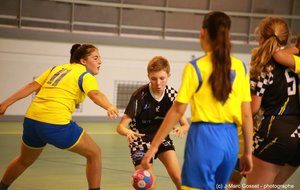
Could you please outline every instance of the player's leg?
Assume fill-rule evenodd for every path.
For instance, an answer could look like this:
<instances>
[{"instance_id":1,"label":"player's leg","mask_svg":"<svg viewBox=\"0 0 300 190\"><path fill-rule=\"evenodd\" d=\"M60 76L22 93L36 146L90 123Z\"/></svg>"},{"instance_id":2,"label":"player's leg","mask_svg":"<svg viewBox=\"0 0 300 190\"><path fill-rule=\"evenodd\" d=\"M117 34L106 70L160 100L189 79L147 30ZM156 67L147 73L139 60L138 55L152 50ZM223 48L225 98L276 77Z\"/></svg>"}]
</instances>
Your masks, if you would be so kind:
<instances>
[{"instance_id":1,"label":"player's leg","mask_svg":"<svg viewBox=\"0 0 300 190\"><path fill-rule=\"evenodd\" d=\"M162 163L163 163L166 168L168 173L171 178L177 189L178 190L182 189L181 188L181 171L177 157L176 152L173 150L167 150L169 151L162 152L158 154L158 157Z\"/></svg>"},{"instance_id":2,"label":"player's leg","mask_svg":"<svg viewBox=\"0 0 300 190\"><path fill-rule=\"evenodd\" d=\"M254 156L253 157L253 169L251 173L247 175L246 180L247 181L247 185L253 185L253 188L248 188L249 190L253 189L254 190L260 189L264 189L264 184L273 184L276 177L279 173L282 166L270 163L262 160ZM259 184L259 188L258 186Z\"/></svg>"},{"instance_id":3,"label":"player's leg","mask_svg":"<svg viewBox=\"0 0 300 190\"><path fill-rule=\"evenodd\" d=\"M285 166L283 166L280 170L279 174L275 177L274 184L284 184L289 177L296 171L298 167L295 167L288 164L285 164Z\"/></svg>"},{"instance_id":4,"label":"player's leg","mask_svg":"<svg viewBox=\"0 0 300 190\"><path fill-rule=\"evenodd\" d=\"M229 181L228 182L227 190L239 190L243 189L241 187L241 182L243 177L238 171L234 170Z\"/></svg>"},{"instance_id":5,"label":"player's leg","mask_svg":"<svg viewBox=\"0 0 300 190\"><path fill-rule=\"evenodd\" d=\"M243 189L241 187L241 182L243 177L240 173L239 162L239 158L236 163L236 165L233 172L232 173L231 177L228 182L227 190L239 190Z\"/></svg>"},{"instance_id":6,"label":"player's leg","mask_svg":"<svg viewBox=\"0 0 300 190\"><path fill-rule=\"evenodd\" d=\"M71 152L74 152L85 157L86 159L86 175L88 182L89 188L92 189L100 189L101 175L101 152L100 148L88 134L84 132L80 140L77 145L70 149Z\"/></svg>"},{"instance_id":7,"label":"player's leg","mask_svg":"<svg viewBox=\"0 0 300 190\"><path fill-rule=\"evenodd\" d=\"M228 124L223 124L222 127L226 130L219 130L220 134L222 134L223 138L222 144L223 150L224 155L222 161L219 165L215 172L215 176L216 186L217 189L225 189L227 186L228 182L237 163L238 157L239 146L238 139L236 133L236 127L232 125Z\"/></svg>"},{"instance_id":8,"label":"player's leg","mask_svg":"<svg viewBox=\"0 0 300 190\"><path fill-rule=\"evenodd\" d=\"M1 182L2 184L9 185L13 183L29 166L33 164L36 159L38 158L41 153L43 149L42 148L34 149L28 147L22 143L21 144L21 148L20 153L15 159L11 161L3 175Z\"/></svg>"}]
</instances>

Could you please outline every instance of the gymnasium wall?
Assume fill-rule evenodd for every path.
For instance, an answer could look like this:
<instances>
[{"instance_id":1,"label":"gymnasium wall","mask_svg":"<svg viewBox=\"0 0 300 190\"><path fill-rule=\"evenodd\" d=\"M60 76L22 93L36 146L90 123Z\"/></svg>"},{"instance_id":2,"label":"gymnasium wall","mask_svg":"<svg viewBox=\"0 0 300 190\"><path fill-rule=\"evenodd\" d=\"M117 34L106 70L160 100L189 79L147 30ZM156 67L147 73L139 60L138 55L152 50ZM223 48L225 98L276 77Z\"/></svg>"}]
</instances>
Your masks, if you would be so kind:
<instances>
[{"instance_id":1,"label":"gymnasium wall","mask_svg":"<svg viewBox=\"0 0 300 190\"><path fill-rule=\"evenodd\" d=\"M99 48L103 63L101 69L100 74L96 76L101 90L109 98L111 102L116 103L115 80L140 81L148 81L147 76L146 67L148 62L153 56L158 55L166 57L171 63L171 77L168 84L178 89L181 81L181 74L186 63L194 57L198 57L203 55L203 51L185 50L159 49L118 46L111 46L98 44L94 44ZM72 45L69 43L25 40L4 38L0 38L0 63L1 67L0 74L0 102L26 84L32 81L34 77L38 76L45 70L58 64L67 63L69 59L69 51ZM87 98L82 105L82 112L74 112L74 119L86 121L106 121L106 112L101 108L95 105ZM24 114L33 97L29 96L11 106L7 111L5 117L0 120L20 120ZM250 58L250 54L232 53L248 65ZM188 108L186 116L190 117L190 111ZM122 109L120 114L122 115Z\"/></svg>"}]
</instances>

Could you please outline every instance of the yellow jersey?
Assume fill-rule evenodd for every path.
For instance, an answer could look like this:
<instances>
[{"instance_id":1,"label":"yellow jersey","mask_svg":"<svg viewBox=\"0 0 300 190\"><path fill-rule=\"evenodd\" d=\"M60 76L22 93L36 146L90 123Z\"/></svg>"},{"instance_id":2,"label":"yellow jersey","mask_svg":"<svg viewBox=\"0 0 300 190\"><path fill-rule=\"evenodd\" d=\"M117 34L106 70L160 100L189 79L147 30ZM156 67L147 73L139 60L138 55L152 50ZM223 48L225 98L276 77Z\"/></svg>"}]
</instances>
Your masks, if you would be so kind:
<instances>
[{"instance_id":1,"label":"yellow jersey","mask_svg":"<svg viewBox=\"0 0 300 190\"><path fill-rule=\"evenodd\" d=\"M297 82L298 86L298 90L300 93L300 57L298 56L293 55L295 63L295 72L298 76L298 81ZM299 95L299 99L300 101L300 97Z\"/></svg>"},{"instance_id":2,"label":"yellow jersey","mask_svg":"<svg viewBox=\"0 0 300 190\"><path fill-rule=\"evenodd\" d=\"M41 85L41 89L36 95L34 99L26 112L25 117L39 121L54 124L68 124L72 118L72 113L74 112L76 104L82 103L86 96L86 94L92 90L99 90L98 84L96 78L92 74L88 72L85 66L81 64L75 63L71 64L71 63L59 65L46 71L41 75L34 80Z\"/></svg>"},{"instance_id":3,"label":"yellow jersey","mask_svg":"<svg viewBox=\"0 0 300 190\"><path fill-rule=\"evenodd\" d=\"M211 60L211 51L204 56L198 59L194 60L190 63L186 65L183 73L181 86L176 99L179 103L190 103L191 107L191 122L196 122L228 123L235 123L238 125L242 125L242 119L241 106L242 102L250 102L251 100L249 78L246 67L241 60L231 56L231 74L232 90L225 104L217 101L213 95L209 80L213 68Z\"/></svg>"},{"instance_id":4,"label":"yellow jersey","mask_svg":"<svg viewBox=\"0 0 300 190\"><path fill-rule=\"evenodd\" d=\"M300 76L300 57L299 56L295 56L294 54L293 58L294 56L295 66L295 73L298 74L299 79L300 78L299 74Z\"/></svg>"}]
</instances>

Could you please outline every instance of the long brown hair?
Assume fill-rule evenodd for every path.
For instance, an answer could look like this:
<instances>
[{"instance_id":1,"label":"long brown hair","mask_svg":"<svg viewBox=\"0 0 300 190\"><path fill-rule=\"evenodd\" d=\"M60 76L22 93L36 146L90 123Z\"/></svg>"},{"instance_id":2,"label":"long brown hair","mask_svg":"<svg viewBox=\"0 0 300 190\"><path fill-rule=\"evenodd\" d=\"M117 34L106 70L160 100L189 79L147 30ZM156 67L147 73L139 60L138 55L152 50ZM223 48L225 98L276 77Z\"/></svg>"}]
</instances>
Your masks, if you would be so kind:
<instances>
[{"instance_id":1,"label":"long brown hair","mask_svg":"<svg viewBox=\"0 0 300 190\"><path fill-rule=\"evenodd\" d=\"M261 72L265 72L267 73L271 71L272 67L269 62L276 50L280 48L281 46L285 46L288 42L289 38L289 31L287 23L283 19L276 17L267 17L262 19L257 28L256 27L256 32L258 39L260 42L260 47L253 49L252 54L250 65L251 66L250 71L250 76L256 78L260 75Z\"/></svg>"},{"instance_id":2,"label":"long brown hair","mask_svg":"<svg viewBox=\"0 0 300 190\"><path fill-rule=\"evenodd\" d=\"M209 79L214 97L219 101L223 102L223 104L227 100L232 89L231 85L230 76L231 64L230 51L231 53L230 35L229 33L231 25L231 21L228 15L222 12L216 12L211 12L204 17L203 24L202 28L207 29L212 50L212 57L213 69Z\"/></svg>"}]
</instances>

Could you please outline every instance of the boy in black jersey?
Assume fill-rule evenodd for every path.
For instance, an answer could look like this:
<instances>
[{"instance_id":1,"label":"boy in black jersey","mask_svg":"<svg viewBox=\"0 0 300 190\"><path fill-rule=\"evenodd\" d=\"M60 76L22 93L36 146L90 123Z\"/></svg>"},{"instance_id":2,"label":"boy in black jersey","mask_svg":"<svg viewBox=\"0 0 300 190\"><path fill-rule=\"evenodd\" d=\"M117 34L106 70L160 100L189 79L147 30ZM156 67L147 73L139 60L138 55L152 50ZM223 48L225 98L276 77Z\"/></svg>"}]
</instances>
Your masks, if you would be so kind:
<instances>
[{"instance_id":1,"label":"boy in black jersey","mask_svg":"<svg viewBox=\"0 0 300 190\"><path fill-rule=\"evenodd\" d=\"M149 63L147 69L148 72L149 84L142 86L133 93L122 118L117 128L117 131L120 135L127 136L132 160L136 170L142 168L140 164L143 157L148 149L153 138L160 126L166 114L173 103L178 92L174 88L167 86L167 84L170 74L170 66L168 60L160 56L155 56ZM178 162L173 142L168 135L160 146L155 158L157 158L163 163L176 187L179 190L181 183L181 170ZM176 134L179 136L183 136L187 132L189 125L184 115L179 121L180 125L176 130ZM154 189L155 183L155 175L151 166L150 171L154 178L154 184L151 189Z\"/></svg>"}]
</instances>

